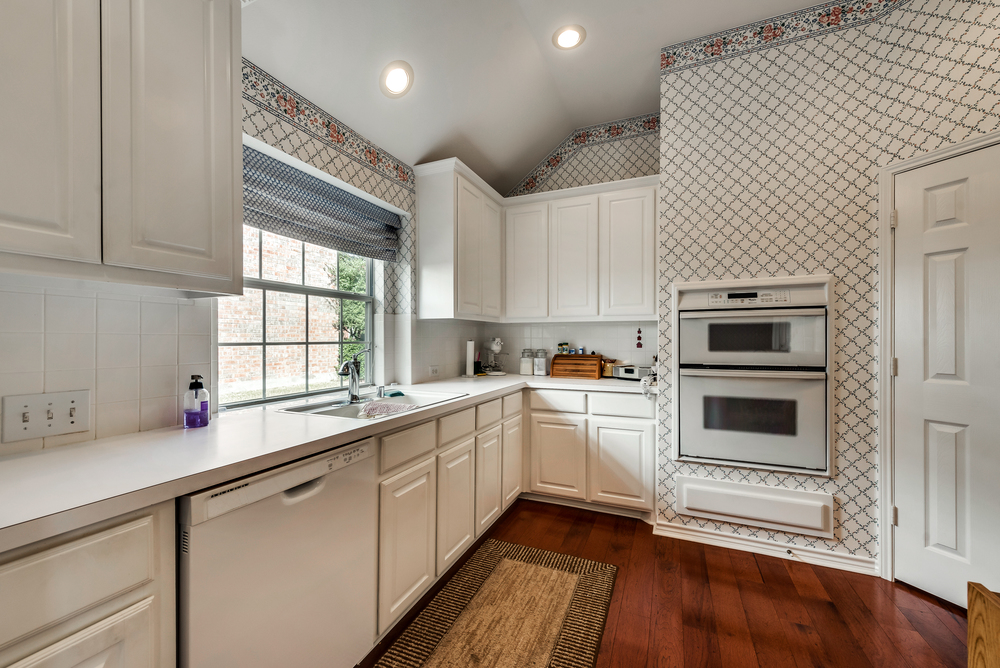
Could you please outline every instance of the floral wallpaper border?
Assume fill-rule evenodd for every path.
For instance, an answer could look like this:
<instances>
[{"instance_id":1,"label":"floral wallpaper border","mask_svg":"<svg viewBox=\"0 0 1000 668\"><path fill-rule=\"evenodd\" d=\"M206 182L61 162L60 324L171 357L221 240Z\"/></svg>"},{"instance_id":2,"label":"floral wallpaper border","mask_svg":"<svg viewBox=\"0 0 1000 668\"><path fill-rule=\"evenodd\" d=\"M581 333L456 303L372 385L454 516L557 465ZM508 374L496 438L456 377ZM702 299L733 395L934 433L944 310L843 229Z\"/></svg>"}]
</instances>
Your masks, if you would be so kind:
<instances>
[{"instance_id":1,"label":"floral wallpaper border","mask_svg":"<svg viewBox=\"0 0 1000 668\"><path fill-rule=\"evenodd\" d=\"M719 60L747 54L774 46L816 36L822 33L833 32L875 21L908 0L857 0L846 2L836 0L818 5L663 48L660 55L660 67L661 75L678 72Z\"/></svg>"},{"instance_id":2,"label":"floral wallpaper border","mask_svg":"<svg viewBox=\"0 0 1000 668\"><path fill-rule=\"evenodd\" d=\"M283 118L348 157L375 170L411 191L415 190L413 168L383 150L304 97L291 89L247 59L243 57L242 82L244 99Z\"/></svg>"},{"instance_id":3,"label":"floral wallpaper border","mask_svg":"<svg viewBox=\"0 0 1000 668\"><path fill-rule=\"evenodd\" d=\"M541 184L573 153L582 148L608 142L655 134L659 132L659 113L650 113L576 129L538 164L535 168L507 193L506 197L520 196L538 191Z\"/></svg>"}]
</instances>

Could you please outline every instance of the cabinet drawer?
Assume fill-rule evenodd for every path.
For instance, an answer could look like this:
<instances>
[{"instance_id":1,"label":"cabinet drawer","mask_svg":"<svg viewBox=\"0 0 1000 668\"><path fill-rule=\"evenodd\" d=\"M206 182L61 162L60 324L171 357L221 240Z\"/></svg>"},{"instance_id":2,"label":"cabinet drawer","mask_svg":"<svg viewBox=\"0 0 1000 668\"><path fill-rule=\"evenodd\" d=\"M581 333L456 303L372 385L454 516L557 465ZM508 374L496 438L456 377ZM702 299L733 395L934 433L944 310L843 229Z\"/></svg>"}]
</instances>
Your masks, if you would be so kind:
<instances>
[{"instance_id":1,"label":"cabinet drawer","mask_svg":"<svg viewBox=\"0 0 1000 668\"><path fill-rule=\"evenodd\" d=\"M590 412L595 415L651 419L655 418L655 401L637 394L613 393L605 392L589 392Z\"/></svg>"},{"instance_id":2,"label":"cabinet drawer","mask_svg":"<svg viewBox=\"0 0 1000 668\"><path fill-rule=\"evenodd\" d=\"M550 411L568 413L586 413L587 397L586 393L562 390L532 390L530 398L530 409L536 410Z\"/></svg>"},{"instance_id":3,"label":"cabinet drawer","mask_svg":"<svg viewBox=\"0 0 1000 668\"><path fill-rule=\"evenodd\" d=\"M503 414L502 399L498 399L482 404L476 407L476 426L477 430L487 427L500 421Z\"/></svg>"},{"instance_id":4,"label":"cabinet drawer","mask_svg":"<svg viewBox=\"0 0 1000 668\"><path fill-rule=\"evenodd\" d=\"M381 472L385 473L398 466L434 450L436 446L436 421L431 421L405 431L390 435L381 439Z\"/></svg>"},{"instance_id":5,"label":"cabinet drawer","mask_svg":"<svg viewBox=\"0 0 1000 668\"><path fill-rule=\"evenodd\" d=\"M83 611L152 580L154 576L154 553L155 537L153 517L147 516L17 560L0 567L0 646Z\"/></svg>"},{"instance_id":6,"label":"cabinet drawer","mask_svg":"<svg viewBox=\"0 0 1000 668\"><path fill-rule=\"evenodd\" d=\"M503 417L506 418L514 416L521 413L522 409L522 394L519 390L519 392L503 397Z\"/></svg>"},{"instance_id":7,"label":"cabinet drawer","mask_svg":"<svg viewBox=\"0 0 1000 668\"><path fill-rule=\"evenodd\" d=\"M470 434L476 430L476 412L475 408L470 408L439 419L439 428L438 433L439 445L444 445Z\"/></svg>"}]
</instances>

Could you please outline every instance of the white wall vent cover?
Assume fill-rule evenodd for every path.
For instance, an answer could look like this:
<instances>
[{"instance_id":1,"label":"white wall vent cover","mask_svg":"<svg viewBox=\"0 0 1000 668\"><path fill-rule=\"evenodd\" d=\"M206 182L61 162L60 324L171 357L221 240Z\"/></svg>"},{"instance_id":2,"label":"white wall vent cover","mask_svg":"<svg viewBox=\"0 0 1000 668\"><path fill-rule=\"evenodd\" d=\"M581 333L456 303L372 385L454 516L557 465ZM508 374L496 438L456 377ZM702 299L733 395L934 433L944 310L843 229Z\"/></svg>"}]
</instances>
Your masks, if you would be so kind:
<instances>
[{"instance_id":1,"label":"white wall vent cover","mask_svg":"<svg viewBox=\"0 0 1000 668\"><path fill-rule=\"evenodd\" d=\"M684 476L676 476L676 512L680 514L828 538L833 538L833 495L825 493L797 490Z\"/></svg>"}]
</instances>

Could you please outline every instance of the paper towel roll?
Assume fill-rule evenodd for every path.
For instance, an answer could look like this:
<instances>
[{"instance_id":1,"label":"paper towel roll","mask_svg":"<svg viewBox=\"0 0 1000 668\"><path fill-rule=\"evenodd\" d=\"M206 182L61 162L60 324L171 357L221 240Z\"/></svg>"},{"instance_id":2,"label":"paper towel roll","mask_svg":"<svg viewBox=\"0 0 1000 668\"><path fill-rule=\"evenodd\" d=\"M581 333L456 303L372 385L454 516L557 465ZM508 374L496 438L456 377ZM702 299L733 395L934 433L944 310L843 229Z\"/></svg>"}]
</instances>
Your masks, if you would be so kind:
<instances>
[{"instance_id":1,"label":"paper towel roll","mask_svg":"<svg viewBox=\"0 0 1000 668\"><path fill-rule=\"evenodd\" d=\"M474 377L475 342L472 340L467 340L467 356L465 377Z\"/></svg>"}]
</instances>

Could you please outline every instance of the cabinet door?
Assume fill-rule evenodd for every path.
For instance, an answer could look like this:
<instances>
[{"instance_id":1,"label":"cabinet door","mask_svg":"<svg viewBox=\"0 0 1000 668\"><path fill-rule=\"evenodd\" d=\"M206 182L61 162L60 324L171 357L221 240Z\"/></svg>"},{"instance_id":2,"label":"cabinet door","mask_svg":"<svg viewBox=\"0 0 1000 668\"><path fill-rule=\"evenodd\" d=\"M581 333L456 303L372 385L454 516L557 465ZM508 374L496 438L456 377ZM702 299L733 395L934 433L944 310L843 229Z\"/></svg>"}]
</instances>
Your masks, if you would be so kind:
<instances>
[{"instance_id":1,"label":"cabinet door","mask_svg":"<svg viewBox=\"0 0 1000 668\"><path fill-rule=\"evenodd\" d=\"M507 208L505 212L506 228L506 285L506 318L546 317L548 313L548 208L545 203Z\"/></svg>"},{"instance_id":2,"label":"cabinet door","mask_svg":"<svg viewBox=\"0 0 1000 668\"><path fill-rule=\"evenodd\" d=\"M600 298L602 315L631 316L656 316L654 255L655 237L654 225L655 188L643 188L601 195L599 200L600 272Z\"/></svg>"},{"instance_id":3,"label":"cabinet door","mask_svg":"<svg viewBox=\"0 0 1000 668\"><path fill-rule=\"evenodd\" d=\"M476 437L476 533L477 537L497 519L502 511L501 473L502 452L502 425L498 425Z\"/></svg>"},{"instance_id":4,"label":"cabinet door","mask_svg":"<svg viewBox=\"0 0 1000 668\"><path fill-rule=\"evenodd\" d=\"M482 315L500 318L502 310L502 264L503 240L501 232L501 208L489 198L484 196L483 201L483 213L482 244L480 256L480 263L482 279Z\"/></svg>"},{"instance_id":5,"label":"cabinet door","mask_svg":"<svg viewBox=\"0 0 1000 668\"><path fill-rule=\"evenodd\" d=\"M0 100L0 216L0 250L26 254L101 263L101 138L100 0L6 0L0 4L0 87L6 92Z\"/></svg>"},{"instance_id":6,"label":"cabinet door","mask_svg":"<svg viewBox=\"0 0 1000 668\"><path fill-rule=\"evenodd\" d=\"M590 466L590 479L588 500L623 507L645 510L653 510L653 451L655 439L655 424L650 421L604 418L591 418L589 426Z\"/></svg>"},{"instance_id":7,"label":"cabinet door","mask_svg":"<svg viewBox=\"0 0 1000 668\"><path fill-rule=\"evenodd\" d=\"M564 316L597 316L599 311L598 291L598 196L569 199L550 203L549 265L550 269L549 286L549 315L557 317Z\"/></svg>"},{"instance_id":8,"label":"cabinet door","mask_svg":"<svg viewBox=\"0 0 1000 668\"><path fill-rule=\"evenodd\" d=\"M553 414L533 414L531 420L531 491L563 497L586 500L587 496L587 418Z\"/></svg>"},{"instance_id":9,"label":"cabinet door","mask_svg":"<svg viewBox=\"0 0 1000 668\"><path fill-rule=\"evenodd\" d=\"M457 183L457 205L456 209L457 243L457 262L456 266L457 298L456 311L462 315L481 315L483 311L483 293L481 263L481 256L483 244L483 232L484 194L461 175L456 175Z\"/></svg>"},{"instance_id":10,"label":"cabinet door","mask_svg":"<svg viewBox=\"0 0 1000 668\"><path fill-rule=\"evenodd\" d=\"M432 458L380 484L379 542L379 578L378 633L383 633L423 594L435 577L436 473L435 460Z\"/></svg>"},{"instance_id":11,"label":"cabinet door","mask_svg":"<svg viewBox=\"0 0 1000 668\"><path fill-rule=\"evenodd\" d=\"M505 511L520 494L522 489L523 432L522 425L522 418L519 416L503 423L502 450L502 507Z\"/></svg>"},{"instance_id":12,"label":"cabinet door","mask_svg":"<svg viewBox=\"0 0 1000 668\"><path fill-rule=\"evenodd\" d=\"M241 254L238 242L242 215L241 94L240 4L235 0L102 0L102 60L104 213L103 246L105 264L231 280L241 274Z\"/></svg>"},{"instance_id":13,"label":"cabinet door","mask_svg":"<svg viewBox=\"0 0 1000 668\"><path fill-rule=\"evenodd\" d=\"M471 438L438 456L437 525L437 575L441 575L475 540L475 439Z\"/></svg>"}]
</instances>

